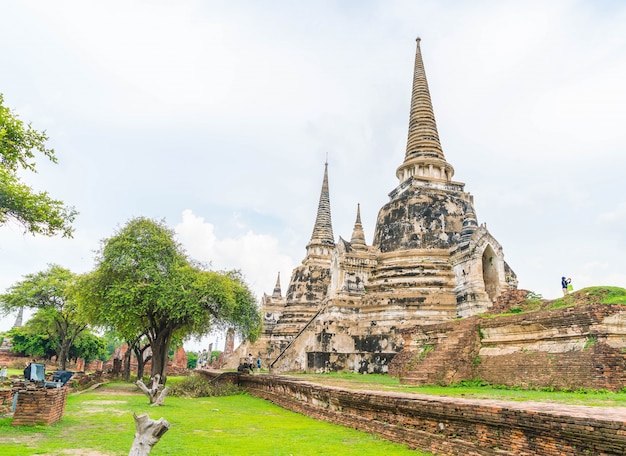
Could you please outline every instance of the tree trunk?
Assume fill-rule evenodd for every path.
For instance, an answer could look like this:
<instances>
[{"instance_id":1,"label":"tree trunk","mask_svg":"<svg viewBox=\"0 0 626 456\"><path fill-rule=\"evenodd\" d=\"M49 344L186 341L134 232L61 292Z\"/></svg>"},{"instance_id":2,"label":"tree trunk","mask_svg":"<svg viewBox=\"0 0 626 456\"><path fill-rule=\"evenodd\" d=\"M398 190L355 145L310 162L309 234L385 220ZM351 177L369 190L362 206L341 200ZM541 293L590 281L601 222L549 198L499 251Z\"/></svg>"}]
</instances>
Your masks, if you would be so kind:
<instances>
[{"instance_id":1,"label":"tree trunk","mask_svg":"<svg viewBox=\"0 0 626 456\"><path fill-rule=\"evenodd\" d=\"M150 347L150 344L147 344L142 347L140 346L140 342L139 342L133 346L133 350L137 359L138 366L137 371L137 379L142 380L144 375L145 365L151 358L151 356L145 357L146 350Z\"/></svg>"},{"instance_id":2,"label":"tree trunk","mask_svg":"<svg viewBox=\"0 0 626 456\"><path fill-rule=\"evenodd\" d=\"M152 349L152 360L151 377L155 377L159 375L161 384L165 384L166 380L166 372L168 361L168 354L171 337L171 332L167 331L161 331L155 340L150 340L150 344Z\"/></svg>"},{"instance_id":3,"label":"tree trunk","mask_svg":"<svg viewBox=\"0 0 626 456\"><path fill-rule=\"evenodd\" d=\"M61 341L61 347L58 354L58 361L60 364L60 370L66 370L67 362L69 355L70 345L70 341L65 339Z\"/></svg>"},{"instance_id":4,"label":"tree trunk","mask_svg":"<svg viewBox=\"0 0 626 456\"><path fill-rule=\"evenodd\" d=\"M132 352L130 346L129 346L124 354L124 358L123 373L122 375L124 380L127 381L130 379L131 365L131 356Z\"/></svg>"},{"instance_id":5,"label":"tree trunk","mask_svg":"<svg viewBox=\"0 0 626 456\"><path fill-rule=\"evenodd\" d=\"M149 418L147 414L145 414L138 416L133 413L136 427L135 437L128 456L146 456L150 454L152 448L169 429L170 423L163 418L156 421Z\"/></svg>"}]
</instances>

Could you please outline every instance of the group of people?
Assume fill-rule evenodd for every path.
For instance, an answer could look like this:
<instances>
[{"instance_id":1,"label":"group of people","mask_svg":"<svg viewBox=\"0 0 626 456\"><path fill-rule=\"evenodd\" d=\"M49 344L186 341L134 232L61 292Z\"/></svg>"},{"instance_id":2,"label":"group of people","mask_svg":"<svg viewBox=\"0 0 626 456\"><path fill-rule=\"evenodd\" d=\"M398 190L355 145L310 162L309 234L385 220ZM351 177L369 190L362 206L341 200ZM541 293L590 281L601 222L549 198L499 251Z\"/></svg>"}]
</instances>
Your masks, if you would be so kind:
<instances>
[{"instance_id":1,"label":"group of people","mask_svg":"<svg viewBox=\"0 0 626 456\"><path fill-rule=\"evenodd\" d=\"M254 371L255 365L259 372L260 372L261 366L261 358L259 357L255 364L252 354L248 354L248 367L251 373L255 372Z\"/></svg>"},{"instance_id":2,"label":"group of people","mask_svg":"<svg viewBox=\"0 0 626 456\"><path fill-rule=\"evenodd\" d=\"M573 291L572 280L571 278L566 278L564 275L561 280L562 290L563 290L563 294L566 295L570 292Z\"/></svg>"}]
</instances>

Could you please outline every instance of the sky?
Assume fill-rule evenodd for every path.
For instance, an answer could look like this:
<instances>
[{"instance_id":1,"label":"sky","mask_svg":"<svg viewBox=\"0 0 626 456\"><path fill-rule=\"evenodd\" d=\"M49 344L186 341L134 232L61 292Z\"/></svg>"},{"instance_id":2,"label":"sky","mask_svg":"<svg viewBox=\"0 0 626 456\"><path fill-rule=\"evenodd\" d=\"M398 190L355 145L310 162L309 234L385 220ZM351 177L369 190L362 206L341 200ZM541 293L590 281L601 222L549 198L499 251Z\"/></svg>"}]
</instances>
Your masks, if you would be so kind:
<instances>
[{"instance_id":1,"label":"sky","mask_svg":"<svg viewBox=\"0 0 626 456\"><path fill-rule=\"evenodd\" d=\"M442 147L455 176L474 197L477 217L503 247L506 260L518 276L520 287L553 299L561 295L560 276L571 277L575 289L598 285L626 286L626 193L623 189L626 153L626 3L619 1L413 1L390 0L293 2L289 1L19 1L2 0L0 94L20 119L47 133L59 164L38 160L38 174L22 172L22 181L79 210L73 238L31 236L13 222L0 227L0 293L29 274L56 263L77 273L92 271L99 244L135 216L163 219L174 229L190 257L210 264L215 269L240 269L258 297L272 292L279 271L284 293L293 268L303 260L313 228L326 159L328 166L334 236L350 240L358 202L367 242L372 243L377 214L398 182L394 174L405 154L416 36L421 37L421 48ZM0 318L0 331L11 328L15 315Z\"/></svg>"}]
</instances>

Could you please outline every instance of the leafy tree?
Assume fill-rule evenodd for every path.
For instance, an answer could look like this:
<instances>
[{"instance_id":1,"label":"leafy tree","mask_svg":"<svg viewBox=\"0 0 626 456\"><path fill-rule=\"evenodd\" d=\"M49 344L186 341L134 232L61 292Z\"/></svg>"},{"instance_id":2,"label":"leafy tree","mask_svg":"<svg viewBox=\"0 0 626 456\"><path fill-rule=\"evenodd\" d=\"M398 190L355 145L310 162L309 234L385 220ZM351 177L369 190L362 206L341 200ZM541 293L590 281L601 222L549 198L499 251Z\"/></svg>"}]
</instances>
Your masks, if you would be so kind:
<instances>
[{"instance_id":1,"label":"leafy tree","mask_svg":"<svg viewBox=\"0 0 626 456\"><path fill-rule=\"evenodd\" d=\"M69 354L69 359L77 360L79 358L84 359L86 364L96 359L107 360L107 351L106 338L98 336L89 331L84 331L77 336L76 339L70 349Z\"/></svg>"},{"instance_id":2,"label":"leafy tree","mask_svg":"<svg viewBox=\"0 0 626 456\"><path fill-rule=\"evenodd\" d=\"M11 329L8 333L12 340L12 351L15 353L21 353L33 357L40 357L45 359L49 359L56 354L56 347L47 334L42 334L29 327L28 323L24 326Z\"/></svg>"},{"instance_id":3,"label":"leafy tree","mask_svg":"<svg viewBox=\"0 0 626 456\"><path fill-rule=\"evenodd\" d=\"M187 368L190 369L194 369L197 367L198 355L197 353L193 352L187 352Z\"/></svg>"},{"instance_id":4,"label":"leafy tree","mask_svg":"<svg viewBox=\"0 0 626 456\"><path fill-rule=\"evenodd\" d=\"M212 328L227 325L235 328L242 336L255 340L260 331L260 315L253 295L238 272L219 273L207 270L189 260L175 239L174 232L162 222L140 217L131 220L112 237L103 241L97 257L97 267L93 272L82 277L77 288L82 306L94 323L113 328L127 340L139 334L144 334L148 340L152 351L152 376L159 374L164 383L169 350L172 343L190 336L198 336L209 333Z\"/></svg>"},{"instance_id":5,"label":"leafy tree","mask_svg":"<svg viewBox=\"0 0 626 456\"><path fill-rule=\"evenodd\" d=\"M53 150L46 147L47 136L45 132L38 132L32 128L30 124L26 125L8 108L3 105L4 98L0 93L0 226L11 220L21 223L27 232L34 234L54 235L60 232L65 237L71 237L73 232L72 224L77 214L73 207L65 207L61 201L50 198L47 192L36 192L31 188L21 182L17 175L19 168L35 172L35 153L39 152L56 164L56 158Z\"/></svg>"},{"instance_id":6,"label":"leafy tree","mask_svg":"<svg viewBox=\"0 0 626 456\"><path fill-rule=\"evenodd\" d=\"M0 296L0 310L9 313L21 307L38 309L27 325L36 333L47 334L50 341L55 344L58 361L64 371L69 357L69 351L78 335L87 329L87 321L79 314L77 305L71 297L71 286L75 279L75 275L70 271L57 265L51 265L47 270L34 274L26 275L24 279L10 287L6 293Z\"/></svg>"}]
</instances>

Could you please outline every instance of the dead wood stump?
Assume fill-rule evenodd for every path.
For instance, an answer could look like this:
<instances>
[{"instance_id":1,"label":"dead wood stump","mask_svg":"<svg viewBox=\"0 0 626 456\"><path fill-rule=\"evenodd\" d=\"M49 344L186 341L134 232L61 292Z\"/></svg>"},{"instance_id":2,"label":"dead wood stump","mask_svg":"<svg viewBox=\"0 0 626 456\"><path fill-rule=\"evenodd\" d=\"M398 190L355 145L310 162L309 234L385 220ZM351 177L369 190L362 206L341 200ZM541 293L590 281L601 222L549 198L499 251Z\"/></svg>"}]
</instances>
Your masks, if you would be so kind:
<instances>
[{"instance_id":1,"label":"dead wood stump","mask_svg":"<svg viewBox=\"0 0 626 456\"><path fill-rule=\"evenodd\" d=\"M163 418L156 420L151 420L147 414L145 414L138 416L133 412L133 417L135 421L136 431L133 443L128 456L145 456L149 455L153 446L157 444L160 439L169 429L170 423Z\"/></svg>"},{"instance_id":2,"label":"dead wood stump","mask_svg":"<svg viewBox=\"0 0 626 456\"><path fill-rule=\"evenodd\" d=\"M158 406L163 405L164 400L169 389L168 387L162 388L162 385L160 385L160 376L158 374L151 378L151 385L149 389L141 380L137 380L136 383L137 385L148 397L152 406Z\"/></svg>"}]
</instances>

